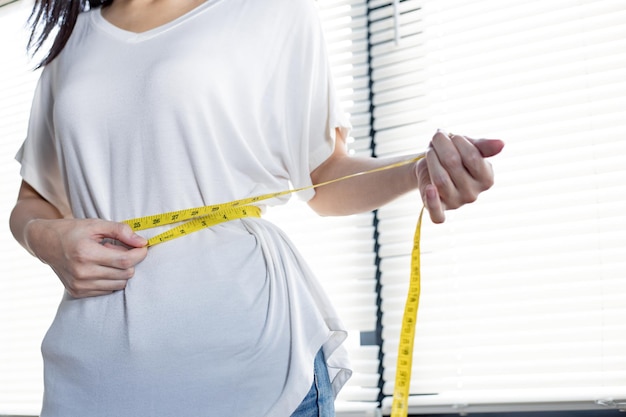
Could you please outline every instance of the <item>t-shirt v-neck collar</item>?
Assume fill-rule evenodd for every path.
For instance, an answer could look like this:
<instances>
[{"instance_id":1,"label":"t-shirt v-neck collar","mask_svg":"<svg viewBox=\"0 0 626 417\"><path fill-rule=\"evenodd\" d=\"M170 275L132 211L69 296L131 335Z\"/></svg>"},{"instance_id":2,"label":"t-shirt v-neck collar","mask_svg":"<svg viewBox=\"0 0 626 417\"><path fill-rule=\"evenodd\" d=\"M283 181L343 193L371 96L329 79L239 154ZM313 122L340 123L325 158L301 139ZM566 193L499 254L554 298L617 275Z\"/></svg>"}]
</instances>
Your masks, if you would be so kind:
<instances>
[{"instance_id":1,"label":"t-shirt v-neck collar","mask_svg":"<svg viewBox=\"0 0 626 417\"><path fill-rule=\"evenodd\" d=\"M175 27L196 16L213 5L222 0L206 0L204 2L193 9L178 17L168 22L148 30L141 32L135 32L123 29L115 25L103 17L101 8L94 10L90 13L93 23L100 29L121 40L129 42L140 42L144 40L150 39Z\"/></svg>"}]
</instances>

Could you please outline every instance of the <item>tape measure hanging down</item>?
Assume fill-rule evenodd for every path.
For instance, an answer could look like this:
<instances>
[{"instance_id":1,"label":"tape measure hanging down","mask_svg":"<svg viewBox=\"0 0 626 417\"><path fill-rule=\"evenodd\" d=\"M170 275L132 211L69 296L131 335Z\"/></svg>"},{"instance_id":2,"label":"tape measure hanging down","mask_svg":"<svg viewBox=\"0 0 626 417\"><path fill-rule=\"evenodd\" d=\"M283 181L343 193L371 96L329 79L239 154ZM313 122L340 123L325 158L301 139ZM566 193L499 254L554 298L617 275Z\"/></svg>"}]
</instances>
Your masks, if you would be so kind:
<instances>
[{"instance_id":1,"label":"tape measure hanging down","mask_svg":"<svg viewBox=\"0 0 626 417\"><path fill-rule=\"evenodd\" d=\"M411 259L411 267L409 287L403 315L401 331L399 342L391 417L406 417L408 414L408 401L410 393L410 387L412 368L412 363L415 334L415 329L421 289L421 272L420 253L421 227L424 210L422 206L418 219L414 235Z\"/></svg>"},{"instance_id":2,"label":"tape measure hanging down","mask_svg":"<svg viewBox=\"0 0 626 417\"><path fill-rule=\"evenodd\" d=\"M414 163L425 157L424 152L414 158L378 168L349 175L309 186L251 197L220 204L199 207L141 217L124 221L135 231L145 230L154 227L177 224L170 229L149 239L148 246L152 246L231 220L248 217L261 217L261 209L254 204L262 201L327 185L359 176L382 171ZM421 208L415 232L413 246L409 290L404 312L400 337L391 417L406 417L408 413L408 403L416 320L420 293L420 232L424 208Z\"/></svg>"}]
</instances>

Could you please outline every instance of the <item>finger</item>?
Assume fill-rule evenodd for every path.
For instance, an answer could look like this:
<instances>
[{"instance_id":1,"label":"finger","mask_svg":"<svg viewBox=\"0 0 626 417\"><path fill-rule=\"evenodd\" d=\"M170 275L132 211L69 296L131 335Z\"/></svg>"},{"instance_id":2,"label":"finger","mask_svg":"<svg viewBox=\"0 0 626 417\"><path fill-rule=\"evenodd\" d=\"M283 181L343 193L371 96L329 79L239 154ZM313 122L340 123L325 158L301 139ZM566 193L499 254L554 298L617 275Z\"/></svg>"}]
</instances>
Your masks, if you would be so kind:
<instances>
[{"instance_id":1,"label":"finger","mask_svg":"<svg viewBox=\"0 0 626 417\"><path fill-rule=\"evenodd\" d=\"M134 269L123 271L112 268L97 266L93 266L90 268L81 268L74 273L69 279L62 279L69 294L77 298L104 295L116 291L125 289L128 281L134 274Z\"/></svg>"},{"instance_id":2,"label":"finger","mask_svg":"<svg viewBox=\"0 0 626 417\"><path fill-rule=\"evenodd\" d=\"M110 242L105 242L101 244L106 248L119 251L121 252L123 251L127 251L128 249L127 247L121 246L117 244Z\"/></svg>"},{"instance_id":3,"label":"finger","mask_svg":"<svg viewBox=\"0 0 626 417\"><path fill-rule=\"evenodd\" d=\"M117 283L113 284L109 281L104 281L101 283L99 283L90 287L86 287L83 289L75 288L71 287L67 287L66 290L68 294L75 298L81 298L94 297L106 295L109 295L118 291L123 291L126 287L127 281L121 281Z\"/></svg>"},{"instance_id":4,"label":"finger","mask_svg":"<svg viewBox=\"0 0 626 417\"><path fill-rule=\"evenodd\" d=\"M97 279L93 280L75 280L67 287L71 294L83 294L95 292L106 292L108 293L125 289L129 279Z\"/></svg>"},{"instance_id":5,"label":"finger","mask_svg":"<svg viewBox=\"0 0 626 417\"><path fill-rule=\"evenodd\" d=\"M90 288L85 289L91 291L104 292L112 292L122 290L126 288L128 281L127 279L115 280L111 280L104 279L100 280L90 281Z\"/></svg>"},{"instance_id":6,"label":"finger","mask_svg":"<svg viewBox=\"0 0 626 417\"><path fill-rule=\"evenodd\" d=\"M100 266L125 271L133 268L147 256L147 247L128 249L118 246L113 249L106 248L108 253L103 257L99 263Z\"/></svg>"},{"instance_id":7,"label":"finger","mask_svg":"<svg viewBox=\"0 0 626 417\"><path fill-rule=\"evenodd\" d=\"M423 159L418 162L416 168L420 191L423 203L429 213L431 220L435 223L442 223L445 219L445 215L444 206L439 197L436 187L431 183L427 161Z\"/></svg>"},{"instance_id":8,"label":"finger","mask_svg":"<svg viewBox=\"0 0 626 417\"><path fill-rule=\"evenodd\" d=\"M460 135L454 135L451 140L457 149L461 157L462 164L473 179L479 183L481 189L488 188L491 186L493 175L491 164L486 161L477 147L465 137Z\"/></svg>"},{"instance_id":9,"label":"finger","mask_svg":"<svg viewBox=\"0 0 626 417\"><path fill-rule=\"evenodd\" d=\"M98 225L100 238L111 238L117 240L130 247L143 247L147 245L147 240L134 232L130 226L124 223L108 222L102 222L104 224Z\"/></svg>"},{"instance_id":10,"label":"finger","mask_svg":"<svg viewBox=\"0 0 626 417\"><path fill-rule=\"evenodd\" d=\"M437 160L432 159L428 169L431 170L431 179L442 197L446 200L453 199L458 194L458 190L466 190L471 188L473 184L463 163L463 160L458 148L448 136L438 132L432 139L431 145L437 156ZM474 151L477 157L480 157L477 151Z\"/></svg>"},{"instance_id":11,"label":"finger","mask_svg":"<svg viewBox=\"0 0 626 417\"><path fill-rule=\"evenodd\" d=\"M484 158L492 157L500 153L506 144L502 140L496 139L475 139L467 138L479 151Z\"/></svg>"},{"instance_id":12,"label":"finger","mask_svg":"<svg viewBox=\"0 0 626 417\"><path fill-rule=\"evenodd\" d=\"M76 251L72 255L73 260L70 264L69 274L79 280L112 279L130 279L134 274L134 267L145 258L148 252L147 247L128 249L124 247L106 243L103 245L89 240L88 242L78 247Z\"/></svg>"},{"instance_id":13,"label":"finger","mask_svg":"<svg viewBox=\"0 0 626 417\"><path fill-rule=\"evenodd\" d=\"M424 204L428 211L432 222L437 224L445 222L445 211L442 203L435 186L430 184L425 187L424 198Z\"/></svg>"},{"instance_id":14,"label":"finger","mask_svg":"<svg viewBox=\"0 0 626 417\"><path fill-rule=\"evenodd\" d=\"M106 241L102 244L91 240L77 247L75 252L71 255L77 265L88 268L91 265L97 265L106 268L111 268L124 270L133 267L144 259L147 255L148 251L147 247L129 248Z\"/></svg>"},{"instance_id":15,"label":"finger","mask_svg":"<svg viewBox=\"0 0 626 417\"><path fill-rule=\"evenodd\" d=\"M69 289L67 289L68 294L73 298L78 298L76 299L83 298L96 297L105 295L109 295L113 293L115 291L93 291L79 292L75 292Z\"/></svg>"},{"instance_id":16,"label":"finger","mask_svg":"<svg viewBox=\"0 0 626 417\"><path fill-rule=\"evenodd\" d=\"M72 278L70 282L81 283L77 285L82 289L93 289L90 285L99 280L122 281L126 281L132 278L135 273L134 265L123 269L108 265L90 264L85 264L73 268L68 271L68 276ZM87 288L83 286L87 284Z\"/></svg>"},{"instance_id":17,"label":"finger","mask_svg":"<svg viewBox=\"0 0 626 417\"><path fill-rule=\"evenodd\" d=\"M465 136L464 137L476 146L484 158L495 156L501 152L505 145L503 141L499 139L475 139ZM439 134L449 138L451 138L458 135L438 129L436 135Z\"/></svg>"},{"instance_id":18,"label":"finger","mask_svg":"<svg viewBox=\"0 0 626 417\"><path fill-rule=\"evenodd\" d=\"M454 184L445 168L441 164L435 150L431 148L426 153L425 162L427 169L427 182L420 182L420 187L422 190L423 198L426 198L426 191L429 185L434 186L439 196L447 196L454 192Z\"/></svg>"}]
</instances>

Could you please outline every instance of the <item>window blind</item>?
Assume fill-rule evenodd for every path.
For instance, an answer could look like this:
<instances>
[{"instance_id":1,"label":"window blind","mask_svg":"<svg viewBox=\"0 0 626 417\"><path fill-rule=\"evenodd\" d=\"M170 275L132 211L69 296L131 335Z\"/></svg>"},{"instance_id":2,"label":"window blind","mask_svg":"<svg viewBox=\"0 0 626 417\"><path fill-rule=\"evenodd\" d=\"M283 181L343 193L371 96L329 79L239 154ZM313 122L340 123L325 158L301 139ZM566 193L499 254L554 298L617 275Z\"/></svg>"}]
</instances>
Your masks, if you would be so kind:
<instances>
[{"instance_id":1,"label":"window blind","mask_svg":"<svg viewBox=\"0 0 626 417\"><path fill-rule=\"evenodd\" d=\"M443 226L425 222L422 238L422 299L418 315L411 385L410 412L418 414L449 412L615 408L626 399L626 166L624 162L626 117L626 2L622 0L585 1L406 0L400 3L400 43L394 42L392 1L369 1L376 153L380 156L414 152L423 148L437 127L475 137L496 137L506 140L505 152L493 159L497 184L474 204L449 213ZM421 199L415 193L379 210L379 236L383 289L384 414L390 412L402 312L408 287L409 250Z\"/></svg>"}]
</instances>

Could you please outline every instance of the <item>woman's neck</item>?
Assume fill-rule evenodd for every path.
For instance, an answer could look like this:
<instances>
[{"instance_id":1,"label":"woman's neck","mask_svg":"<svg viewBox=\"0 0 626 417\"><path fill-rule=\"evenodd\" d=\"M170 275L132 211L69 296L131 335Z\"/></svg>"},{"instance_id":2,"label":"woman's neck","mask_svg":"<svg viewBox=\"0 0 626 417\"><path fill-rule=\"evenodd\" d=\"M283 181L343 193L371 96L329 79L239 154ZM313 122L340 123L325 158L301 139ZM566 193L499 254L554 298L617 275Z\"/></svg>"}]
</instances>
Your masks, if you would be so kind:
<instances>
[{"instance_id":1,"label":"woman's neck","mask_svg":"<svg viewBox=\"0 0 626 417\"><path fill-rule=\"evenodd\" d=\"M168 23L184 15L202 4L206 0L116 0L110 6L102 8L102 16L113 25L127 31L139 33L150 30Z\"/></svg>"}]
</instances>

